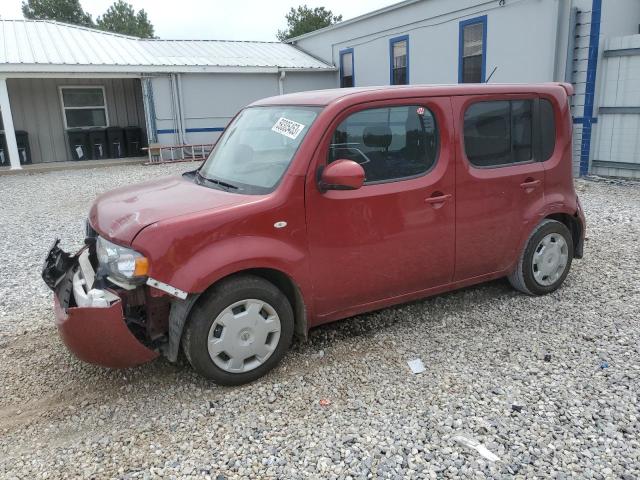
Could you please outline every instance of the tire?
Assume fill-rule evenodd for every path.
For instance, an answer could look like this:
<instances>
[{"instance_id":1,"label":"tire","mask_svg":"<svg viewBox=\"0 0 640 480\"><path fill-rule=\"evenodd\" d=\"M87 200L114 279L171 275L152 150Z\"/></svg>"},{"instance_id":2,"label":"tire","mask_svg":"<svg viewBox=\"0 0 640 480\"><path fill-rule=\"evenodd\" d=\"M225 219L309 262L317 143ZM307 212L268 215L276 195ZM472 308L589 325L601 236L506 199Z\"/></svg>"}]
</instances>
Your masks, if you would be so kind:
<instances>
[{"instance_id":1,"label":"tire","mask_svg":"<svg viewBox=\"0 0 640 480\"><path fill-rule=\"evenodd\" d=\"M283 293L271 283L260 277L244 274L231 277L212 287L195 306L189 317L182 340L183 351L195 371L218 384L230 386L252 382L265 374L277 365L290 346L294 329L294 314L290 303ZM274 333L279 323L279 333Z\"/></svg>"},{"instance_id":2,"label":"tire","mask_svg":"<svg viewBox=\"0 0 640 480\"><path fill-rule=\"evenodd\" d=\"M558 289L564 281L570 269L574 253L572 236L568 228L560 222L554 220L546 219L541 222L530 235L521 254L515 269L508 277L509 281L514 288L529 295L545 295ZM545 239L549 240L549 248L553 248L554 252L550 251L548 256L544 257L543 250L544 246L540 243ZM547 264L552 271L545 277L545 269ZM553 268L557 258L557 269ZM542 264L544 259L544 263L540 269L538 265ZM537 258L534 265L534 254Z\"/></svg>"}]
</instances>

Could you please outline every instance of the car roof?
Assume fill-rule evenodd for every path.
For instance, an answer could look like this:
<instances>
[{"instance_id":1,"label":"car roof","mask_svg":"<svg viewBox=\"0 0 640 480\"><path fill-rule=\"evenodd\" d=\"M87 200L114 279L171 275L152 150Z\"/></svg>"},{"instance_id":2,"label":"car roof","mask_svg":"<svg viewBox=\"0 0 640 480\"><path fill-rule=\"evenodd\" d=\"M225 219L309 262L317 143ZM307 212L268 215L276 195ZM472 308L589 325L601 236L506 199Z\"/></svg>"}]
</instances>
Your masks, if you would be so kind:
<instances>
[{"instance_id":1,"label":"car roof","mask_svg":"<svg viewBox=\"0 0 640 480\"><path fill-rule=\"evenodd\" d=\"M550 83L526 84L466 84L432 85L379 86L329 89L293 93L265 98L252 103L251 106L283 105L302 105L325 106L343 100L354 104L366 101L427 96L446 96L492 94L527 93L557 93L559 88L564 90L568 96L573 94L573 88L571 84L566 83L548 82Z\"/></svg>"}]
</instances>

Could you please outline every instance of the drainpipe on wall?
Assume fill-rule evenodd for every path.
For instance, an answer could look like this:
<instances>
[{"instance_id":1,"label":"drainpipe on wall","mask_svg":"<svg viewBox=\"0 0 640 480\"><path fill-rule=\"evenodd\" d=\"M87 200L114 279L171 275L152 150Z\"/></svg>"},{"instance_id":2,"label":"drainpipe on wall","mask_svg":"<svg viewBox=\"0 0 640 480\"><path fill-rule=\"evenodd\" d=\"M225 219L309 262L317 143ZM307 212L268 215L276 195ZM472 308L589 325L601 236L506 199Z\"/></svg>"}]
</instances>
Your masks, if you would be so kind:
<instances>
[{"instance_id":1,"label":"drainpipe on wall","mask_svg":"<svg viewBox=\"0 0 640 480\"><path fill-rule=\"evenodd\" d=\"M286 75L286 73L283 69L281 72L280 70L279 81L279 94L282 95L284 94L284 82Z\"/></svg>"},{"instance_id":2,"label":"drainpipe on wall","mask_svg":"<svg viewBox=\"0 0 640 480\"><path fill-rule=\"evenodd\" d=\"M180 120L180 139L182 144L185 145L187 144L186 128L186 124L184 112L184 105L182 83L182 74L177 74L176 77L177 77L178 109Z\"/></svg>"},{"instance_id":3,"label":"drainpipe on wall","mask_svg":"<svg viewBox=\"0 0 640 480\"><path fill-rule=\"evenodd\" d=\"M567 42L567 50L565 70L564 81L569 83L573 83L574 77L573 73L574 63L574 51L575 45L576 25L578 8L572 7L569 14L569 24Z\"/></svg>"},{"instance_id":4,"label":"drainpipe on wall","mask_svg":"<svg viewBox=\"0 0 640 480\"><path fill-rule=\"evenodd\" d=\"M175 128L174 141L175 144L184 144L184 137L183 126L181 120L182 116L181 113L181 109L178 91L178 82L176 74L170 74L170 82L172 102L172 115Z\"/></svg>"},{"instance_id":5,"label":"drainpipe on wall","mask_svg":"<svg viewBox=\"0 0 640 480\"><path fill-rule=\"evenodd\" d=\"M11 168L11 170L18 170L22 168L20 164L19 154L17 144L14 125L11 110L8 92L6 78L2 77L0 80L0 113L2 117L5 135L5 139L8 151Z\"/></svg>"},{"instance_id":6,"label":"drainpipe on wall","mask_svg":"<svg viewBox=\"0 0 640 480\"><path fill-rule=\"evenodd\" d=\"M150 143L157 143L158 140L154 100L153 95L152 77L143 77L141 81L143 97L143 101L148 141Z\"/></svg>"}]
</instances>

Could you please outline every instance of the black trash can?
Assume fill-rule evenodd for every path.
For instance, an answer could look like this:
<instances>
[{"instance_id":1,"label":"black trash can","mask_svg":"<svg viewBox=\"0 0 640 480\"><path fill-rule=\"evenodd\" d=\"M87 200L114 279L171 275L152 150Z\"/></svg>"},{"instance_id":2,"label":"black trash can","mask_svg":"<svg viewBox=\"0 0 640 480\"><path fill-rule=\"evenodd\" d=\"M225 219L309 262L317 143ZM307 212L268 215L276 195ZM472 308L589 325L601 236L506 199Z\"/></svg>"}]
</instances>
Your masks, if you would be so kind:
<instances>
[{"instance_id":1,"label":"black trash can","mask_svg":"<svg viewBox=\"0 0 640 480\"><path fill-rule=\"evenodd\" d=\"M126 156L125 144L124 137L124 133L122 128L118 127L106 127L107 150L108 158L120 158Z\"/></svg>"},{"instance_id":2,"label":"black trash can","mask_svg":"<svg viewBox=\"0 0 640 480\"><path fill-rule=\"evenodd\" d=\"M141 156L142 154L141 147L142 149L142 128L135 126L129 126L124 128L124 135L126 144L126 148L127 156L132 157Z\"/></svg>"},{"instance_id":3,"label":"black trash can","mask_svg":"<svg viewBox=\"0 0 640 480\"><path fill-rule=\"evenodd\" d=\"M10 166L10 160L8 154L5 137L4 133L0 133L0 167L5 166Z\"/></svg>"},{"instance_id":4,"label":"black trash can","mask_svg":"<svg viewBox=\"0 0 640 480\"><path fill-rule=\"evenodd\" d=\"M21 164L32 164L31 154L28 136L28 132L20 130L16 130L15 133L19 156Z\"/></svg>"},{"instance_id":5,"label":"black trash can","mask_svg":"<svg viewBox=\"0 0 640 480\"><path fill-rule=\"evenodd\" d=\"M91 149L87 130L81 129L69 129L67 131L72 159L76 161L83 160L87 160L91 159Z\"/></svg>"},{"instance_id":6,"label":"black trash can","mask_svg":"<svg viewBox=\"0 0 640 480\"><path fill-rule=\"evenodd\" d=\"M106 132L104 128L93 128L88 131L89 142L91 150L91 157L96 160L103 159L108 157L108 149Z\"/></svg>"}]
</instances>

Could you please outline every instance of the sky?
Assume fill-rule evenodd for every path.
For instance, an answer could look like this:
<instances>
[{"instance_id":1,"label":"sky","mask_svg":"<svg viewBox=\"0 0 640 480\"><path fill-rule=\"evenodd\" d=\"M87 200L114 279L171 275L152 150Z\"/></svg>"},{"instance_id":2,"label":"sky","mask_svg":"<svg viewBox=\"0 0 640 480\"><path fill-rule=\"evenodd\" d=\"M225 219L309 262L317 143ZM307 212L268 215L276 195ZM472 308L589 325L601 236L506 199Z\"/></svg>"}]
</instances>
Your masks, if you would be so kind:
<instances>
[{"instance_id":1,"label":"sky","mask_svg":"<svg viewBox=\"0 0 640 480\"><path fill-rule=\"evenodd\" d=\"M156 0L126 0L137 10L144 8L155 29L156 36L167 39L216 39L273 41L278 30L286 28L285 14L293 7L303 4L313 7L323 6L337 14L342 14L344 20L399 2L399 0L326 0L322 1L306 0ZM22 0L0 0L0 17L4 19L22 18L21 7ZM84 10L92 14L94 19L105 12L114 0L80 0Z\"/></svg>"}]
</instances>

